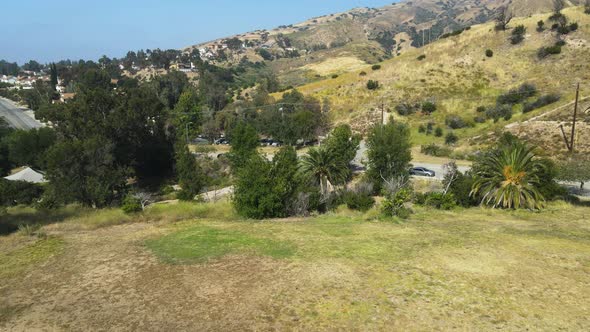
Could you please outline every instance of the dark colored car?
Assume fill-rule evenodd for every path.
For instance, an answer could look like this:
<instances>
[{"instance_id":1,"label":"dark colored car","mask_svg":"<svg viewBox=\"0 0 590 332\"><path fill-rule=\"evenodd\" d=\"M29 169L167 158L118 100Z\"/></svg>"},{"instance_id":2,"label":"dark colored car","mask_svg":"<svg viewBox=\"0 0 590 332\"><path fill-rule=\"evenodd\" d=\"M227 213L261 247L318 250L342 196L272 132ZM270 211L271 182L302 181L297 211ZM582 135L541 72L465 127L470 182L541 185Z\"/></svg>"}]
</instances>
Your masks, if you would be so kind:
<instances>
[{"instance_id":1,"label":"dark colored car","mask_svg":"<svg viewBox=\"0 0 590 332\"><path fill-rule=\"evenodd\" d=\"M413 167L415 168L411 168L409 172L411 176L412 175L419 176L434 177L436 175L435 171L422 167Z\"/></svg>"}]
</instances>

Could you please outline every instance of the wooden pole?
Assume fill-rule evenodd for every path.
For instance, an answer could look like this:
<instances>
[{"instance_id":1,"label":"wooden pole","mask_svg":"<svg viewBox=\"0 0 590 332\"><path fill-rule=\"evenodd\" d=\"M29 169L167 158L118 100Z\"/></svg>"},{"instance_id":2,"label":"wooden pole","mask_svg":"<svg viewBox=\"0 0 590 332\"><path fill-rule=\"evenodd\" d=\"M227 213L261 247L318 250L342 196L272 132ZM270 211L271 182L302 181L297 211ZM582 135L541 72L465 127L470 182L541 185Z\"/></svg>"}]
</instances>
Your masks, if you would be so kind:
<instances>
[{"instance_id":1,"label":"wooden pole","mask_svg":"<svg viewBox=\"0 0 590 332\"><path fill-rule=\"evenodd\" d=\"M575 134L577 117L577 113L579 100L579 95L580 85L578 82L576 92L576 96L574 110L573 122L571 135L570 144L570 151L572 155L574 152Z\"/></svg>"}]
</instances>

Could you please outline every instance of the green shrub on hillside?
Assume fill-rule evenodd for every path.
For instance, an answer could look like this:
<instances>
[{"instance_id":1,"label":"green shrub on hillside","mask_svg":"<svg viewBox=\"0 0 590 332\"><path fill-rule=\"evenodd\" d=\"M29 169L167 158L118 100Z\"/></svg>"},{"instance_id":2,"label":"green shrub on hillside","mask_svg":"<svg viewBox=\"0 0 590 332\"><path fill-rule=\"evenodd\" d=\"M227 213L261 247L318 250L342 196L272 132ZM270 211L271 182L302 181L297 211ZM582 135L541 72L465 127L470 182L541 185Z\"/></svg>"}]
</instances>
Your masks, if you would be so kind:
<instances>
[{"instance_id":1,"label":"green shrub on hillside","mask_svg":"<svg viewBox=\"0 0 590 332\"><path fill-rule=\"evenodd\" d=\"M370 68L374 71L379 70L381 69L381 65L377 64L374 65Z\"/></svg>"},{"instance_id":2,"label":"green shrub on hillside","mask_svg":"<svg viewBox=\"0 0 590 332\"><path fill-rule=\"evenodd\" d=\"M509 120L511 119L513 114L512 107L511 105L507 104L503 105L499 105L493 108L488 109L485 114L488 119L492 119L495 121L493 122L498 122L500 119Z\"/></svg>"},{"instance_id":3,"label":"green shrub on hillside","mask_svg":"<svg viewBox=\"0 0 590 332\"><path fill-rule=\"evenodd\" d=\"M540 97L535 101L531 103L525 103L523 107L523 113L527 113L537 109L556 102L560 100L560 96L557 94L548 94Z\"/></svg>"},{"instance_id":4,"label":"green shrub on hillside","mask_svg":"<svg viewBox=\"0 0 590 332\"><path fill-rule=\"evenodd\" d=\"M497 105L514 105L519 103L537 94L537 89L535 85L528 83L524 83L516 89L510 89L507 93L500 95L497 99Z\"/></svg>"},{"instance_id":5,"label":"green shrub on hillside","mask_svg":"<svg viewBox=\"0 0 590 332\"><path fill-rule=\"evenodd\" d=\"M421 153L428 155L439 157L449 157L452 151L448 148L440 146L436 144L432 143L433 144L426 145L422 145L421 148Z\"/></svg>"},{"instance_id":6,"label":"green shrub on hillside","mask_svg":"<svg viewBox=\"0 0 590 332\"><path fill-rule=\"evenodd\" d=\"M537 31L539 32L543 32L545 29L545 22L542 20L541 20L537 22Z\"/></svg>"},{"instance_id":7,"label":"green shrub on hillside","mask_svg":"<svg viewBox=\"0 0 590 332\"><path fill-rule=\"evenodd\" d=\"M436 111L437 109L437 108L436 104L430 101L427 101L422 104L422 111L427 114L430 114Z\"/></svg>"},{"instance_id":8,"label":"green shrub on hillside","mask_svg":"<svg viewBox=\"0 0 590 332\"><path fill-rule=\"evenodd\" d=\"M415 113L417 109L419 109L420 105L414 105L407 103L403 103L396 105L395 109L399 115L405 116L410 115Z\"/></svg>"},{"instance_id":9,"label":"green shrub on hillside","mask_svg":"<svg viewBox=\"0 0 590 332\"><path fill-rule=\"evenodd\" d=\"M379 81L373 80L369 80L367 83L367 89L371 90L375 90L379 88L380 84L379 85Z\"/></svg>"},{"instance_id":10,"label":"green shrub on hillside","mask_svg":"<svg viewBox=\"0 0 590 332\"><path fill-rule=\"evenodd\" d=\"M448 145L453 145L457 143L459 139L453 132L449 132L445 137L445 144Z\"/></svg>"},{"instance_id":11,"label":"green shrub on hillside","mask_svg":"<svg viewBox=\"0 0 590 332\"><path fill-rule=\"evenodd\" d=\"M561 45L556 44L555 45L547 47L542 47L538 50L537 55L539 59L543 59L551 55L556 55L561 53L562 49Z\"/></svg>"},{"instance_id":12,"label":"green shrub on hillside","mask_svg":"<svg viewBox=\"0 0 590 332\"><path fill-rule=\"evenodd\" d=\"M435 130L435 134L434 132L435 137L442 137L443 135L443 129L440 127L436 127Z\"/></svg>"},{"instance_id":13,"label":"green shrub on hillside","mask_svg":"<svg viewBox=\"0 0 590 332\"><path fill-rule=\"evenodd\" d=\"M485 52L485 55L488 57L493 57L494 53L491 49L487 49Z\"/></svg>"},{"instance_id":14,"label":"green shrub on hillside","mask_svg":"<svg viewBox=\"0 0 590 332\"><path fill-rule=\"evenodd\" d=\"M448 115L445 119L445 123L449 128L454 129L459 129L464 128L469 126L469 125L464 119L459 116L455 115Z\"/></svg>"},{"instance_id":15,"label":"green shrub on hillside","mask_svg":"<svg viewBox=\"0 0 590 332\"><path fill-rule=\"evenodd\" d=\"M423 54L417 57L418 62L419 61L423 61L422 60L426 59L426 55L424 54Z\"/></svg>"},{"instance_id":16,"label":"green shrub on hillside","mask_svg":"<svg viewBox=\"0 0 590 332\"><path fill-rule=\"evenodd\" d=\"M515 27L512 31L510 39L511 44L515 45L521 43L524 39L524 35L526 32L526 28L522 25L518 25L520 26Z\"/></svg>"}]
</instances>

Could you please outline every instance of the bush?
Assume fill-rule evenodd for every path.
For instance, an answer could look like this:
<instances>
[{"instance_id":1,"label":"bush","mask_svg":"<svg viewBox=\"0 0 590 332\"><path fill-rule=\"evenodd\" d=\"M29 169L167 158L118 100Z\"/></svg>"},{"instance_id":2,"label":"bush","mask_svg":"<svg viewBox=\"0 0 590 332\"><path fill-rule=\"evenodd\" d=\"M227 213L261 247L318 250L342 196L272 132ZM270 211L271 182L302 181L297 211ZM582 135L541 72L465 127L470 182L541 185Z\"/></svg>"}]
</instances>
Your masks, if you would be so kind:
<instances>
[{"instance_id":1,"label":"bush","mask_svg":"<svg viewBox=\"0 0 590 332\"><path fill-rule=\"evenodd\" d=\"M379 88L379 83L378 81L370 80L367 83L367 89L371 90L375 90Z\"/></svg>"},{"instance_id":2,"label":"bush","mask_svg":"<svg viewBox=\"0 0 590 332\"><path fill-rule=\"evenodd\" d=\"M451 150L447 148L440 146L436 144L432 143L433 144L426 145L422 145L421 148L421 153L428 155L439 157L447 157L451 154Z\"/></svg>"},{"instance_id":3,"label":"bush","mask_svg":"<svg viewBox=\"0 0 590 332\"><path fill-rule=\"evenodd\" d=\"M562 49L562 47L556 44L556 45L548 47L543 47L539 49L537 53L538 57L538 58L543 59L551 55L556 55L561 53Z\"/></svg>"},{"instance_id":4,"label":"bush","mask_svg":"<svg viewBox=\"0 0 590 332\"><path fill-rule=\"evenodd\" d=\"M486 117L489 119L493 119L495 123L496 122L503 118L503 119L507 120L511 119L513 113L511 105L500 105L496 107L488 109L486 112Z\"/></svg>"},{"instance_id":5,"label":"bush","mask_svg":"<svg viewBox=\"0 0 590 332\"><path fill-rule=\"evenodd\" d=\"M430 192L426 193L419 193L414 195L413 202L418 205L427 206L442 210L451 210L457 206L457 203L453 193L449 193L445 194L441 192Z\"/></svg>"},{"instance_id":6,"label":"bush","mask_svg":"<svg viewBox=\"0 0 590 332\"><path fill-rule=\"evenodd\" d=\"M411 212L405 205L408 201L409 202L412 196L411 190L407 188L403 188L392 194L387 196L384 200L381 207L382 213L386 216L391 217L396 216L403 219L406 219L410 216Z\"/></svg>"},{"instance_id":7,"label":"bush","mask_svg":"<svg viewBox=\"0 0 590 332\"><path fill-rule=\"evenodd\" d=\"M487 119L485 118L487 117L479 115L474 117L474 122L477 123L485 123Z\"/></svg>"},{"instance_id":8,"label":"bush","mask_svg":"<svg viewBox=\"0 0 590 332\"><path fill-rule=\"evenodd\" d=\"M396 106L395 109L399 115L404 116L410 115L415 113L417 108L420 108L408 103L401 103Z\"/></svg>"},{"instance_id":9,"label":"bush","mask_svg":"<svg viewBox=\"0 0 590 332\"><path fill-rule=\"evenodd\" d=\"M426 57L427 56L423 54L417 57L418 62L419 61L421 61L425 59Z\"/></svg>"},{"instance_id":10,"label":"bush","mask_svg":"<svg viewBox=\"0 0 590 332\"><path fill-rule=\"evenodd\" d=\"M432 192L426 194L425 197L424 205L427 206L442 210L451 210L457 206L454 195L450 193L445 194L440 192Z\"/></svg>"},{"instance_id":11,"label":"bush","mask_svg":"<svg viewBox=\"0 0 590 332\"><path fill-rule=\"evenodd\" d=\"M334 74L330 77L333 79L335 79L339 77L339 75L335 74Z\"/></svg>"},{"instance_id":12,"label":"bush","mask_svg":"<svg viewBox=\"0 0 590 332\"><path fill-rule=\"evenodd\" d=\"M446 173L443 182L443 187L448 189L448 193L452 194L456 203L461 206L466 207L475 206L479 204L479 199L471 194L472 187L475 180L469 172L465 174L461 173L458 169L456 163L452 162L445 165Z\"/></svg>"},{"instance_id":13,"label":"bush","mask_svg":"<svg viewBox=\"0 0 590 332\"><path fill-rule=\"evenodd\" d=\"M21 204L28 205L33 203L39 200L43 193L43 188L39 185L21 181L9 181L4 179L0 179L0 206L12 206Z\"/></svg>"},{"instance_id":14,"label":"bush","mask_svg":"<svg viewBox=\"0 0 590 332\"><path fill-rule=\"evenodd\" d=\"M560 100L560 96L556 94L549 94L540 97L535 101L531 103L528 103L524 104L523 109L523 113L527 113L537 109L556 102Z\"/></svg>"},{"instance_id":15,"label":"bush","mask_svg":"<svg viewBox=\"0 0 590 332\"><path fill-rule=\"evenodd\" d=\"M460 129L468 126L468 124L460 117L456 115L450 115L446 117L445 122L445 123L449 128L454 129Z\"/></svg>"},{"instance_id":16,"label":"bush","mask_svg":"<svg viewBox=\"0 0 590 332\"><path fill-rule=\"evenodd\" d=\"M359 74L359 76L365 76L368 74L364 71L361 71Z\"/></svg>"},{"instance_id":17,"label":"bush","mask_svg":"<svg viewBox=\"0 0 590 332\"><path fill-rule=\"evenodd\" d=\"M544 31L545 29L545 22L542 20L541 20L537 22L537 31L540 32Z\"/></svg>"},{"instance_id":18,"label":"bush","mask_svg":"<svg viewBox=\"0 0 590 332\"><path fill-rule=\"evenodd\" d=\"M448 145L453 145L457 143L459 139L453 132L449 132L445 137L445 144Z\"/></svg>"},{"instance_id":19,"label":"bush","mask_svg":"<svg viewBox=\"0 0 590 332\"><path fill-rule=\"evenodd\" d=\"M425 113L430 114L436 111L437 110L437 106L433 102L427 101L422 104L422 111Z\"/></svg>"},{"instance_id":20,"label":"bush","mask_svg":"<svg viewBox=\"0 0 590 332\"><path fill-rule=\"evenodd\" d=\"M526 29L523 25L519 25L512 30L512 33L510 39L511 44L515 45L521 43L524 39L524 34L526 33Z\"/></svg>"},{"instance_id":21,"label":"bush","mask_svg":"<svg viewBox=\"0 0 590 332\"><path fill-rule=\"evenodd\" d=\"M486 107L484 106L479 106L476 108L476 112L481 113L487 112L486 111Z\"/></svg>"},{"instance_id":22,"label":"bush","mask_svg":"<svg viewBox=\"0 0 590 332\"><path fill-rule=\"evenodd\" d=\"M443 135L443 129L440 127L436 127L435 132L435 137L442 137Z\"/></svg>"},{"instance_id":23,"label":"bush","mask_svg":"<svg viewBox=\"0 0 590 332\"><path fill-rule=\"evenodd\" d=\"M485 55L490 58L493 57L494 53L491 49L487 49L485 52Z\"/></svg>"},{"instance_id":24,"label":"bush","mask_svg":"<svg viewBox=\"0 0 590 332\"><path fill-rule=\"evenodd\" d=\"M513 105L517 104L528 98L529 98L537 94L537 89L535 85L528 83L524 83L516 89L512 89L508 91L508 93L500 95L497 99L497 104L502 105L506 104Z\"/></svg>"},{"instance_id":25,"label":"bush","mask_svg":"<svg viewBox=\"0 0 590 332\"><path fill-rule=\"evenodd\" d=\"M419 124L418 131L420 133L424 133L426 132L426 128L422 123L420 126Z\"/></svg>"},{"instance_id":26,"label":"bush","mask_svg":"<svg viewBox=\"0 0 590 332\"><path fill-rule=\"evenodd\" d=\"M569 25L569 30L572 32L578 30L579 26L577 22L574 22Z\"/></svg>"},{"instance_id":27,"label":"bush","mask_svg":"<svg viewBox=\"0 0 590 332\"><path fill-rule=\"evenodd\" d=\"M370 68L374 71L379 70L381 69L381 65L377 64L374 65Z\"/></svg>"},{"instance_id":28,"label":"bush","mask_svg":"<svg viewBox=\"0 0 590 332\"><path fill-rule=\"evenodd\" d=\"M130 194L124 198L121 208L126 214L141 212L142 210L141 201L140 203L139 199Z\"/></svg>"},{"instance_id":29,"label":"bush","mask_svg":"<svg viewBox=\"0 0 590 332\"><path fill-rule=\"evenodd\" d=\"M372 196L373 186L369 183L360 183L351 190L346 191L343 196L343 201L349 209L365 212L369 210L374 206L375 202L374 198Z\"/></svg>"}]
</instances>

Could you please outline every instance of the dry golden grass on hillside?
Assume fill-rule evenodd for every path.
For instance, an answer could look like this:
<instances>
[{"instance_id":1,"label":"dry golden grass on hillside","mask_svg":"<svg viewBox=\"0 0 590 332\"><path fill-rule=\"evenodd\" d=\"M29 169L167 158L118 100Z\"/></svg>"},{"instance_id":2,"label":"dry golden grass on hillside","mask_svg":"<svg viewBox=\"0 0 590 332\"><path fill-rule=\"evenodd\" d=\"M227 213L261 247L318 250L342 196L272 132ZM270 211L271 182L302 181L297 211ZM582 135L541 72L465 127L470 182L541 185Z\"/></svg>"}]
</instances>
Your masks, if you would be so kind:
<instances>
[{"instance_id":1,"label":"dry golden grass on hillside","mask_svg":"<svg viewBox=\"0 0 590 332\"><path fill-rule=\"evenodd\" d=\"M571 22L579 22L579 30L563 37L567 43L561 54L540 61L536 55L540 47L552 45L556 40L556 34L548 30L540 33L536 31L536 24L541 19L548 23L549 13L526 18L516 18L510 23L511 28L523 23L527 29L525 40L521 45L511 45L508 39L510 32L495 32L492 23L477 25L457 36L440 40L420 49L415 49L382 63L382 70L373 71L369 65L359 70L341 75L337 78L314 82L298 88L301 92L323 98L328 97L332 104L334 122L349 122L360 130L380 119L380 102L385 104L390 111L400 102L419 102L429 99L435 100L440 108L430 117L416 115L402 120L415 124L430 121L443 125L445 116L449 114L458 114L468 119L474 119L476 106L493 106L498 95L525 82L535 83L541 94L558 93L562 95L562 101L524 115L517 112L511 122L524 120L571 101L574 93L574 82L590 80L590 63L584 60L590 58L590 15L585 15L580 7L563 10ZM477 136L503 127L509 122L501 121L495 125L491 121L475 127L456 131L462 137ZM367 80L378 80L382 87L376 91L369 91L366 87ZM495 55L489 59L484 54L486 49L492 49ZM583 95L590 94L590 86L583 86ZM421 61L416 58L423 54L427 57ZM366 76L359 76L360 71L368 72Z\"/></svg>"}]
</instances>

